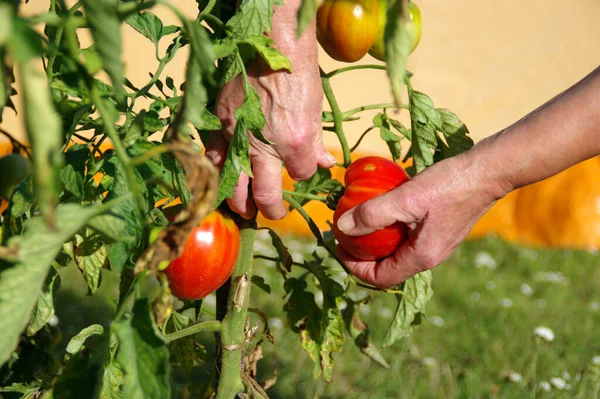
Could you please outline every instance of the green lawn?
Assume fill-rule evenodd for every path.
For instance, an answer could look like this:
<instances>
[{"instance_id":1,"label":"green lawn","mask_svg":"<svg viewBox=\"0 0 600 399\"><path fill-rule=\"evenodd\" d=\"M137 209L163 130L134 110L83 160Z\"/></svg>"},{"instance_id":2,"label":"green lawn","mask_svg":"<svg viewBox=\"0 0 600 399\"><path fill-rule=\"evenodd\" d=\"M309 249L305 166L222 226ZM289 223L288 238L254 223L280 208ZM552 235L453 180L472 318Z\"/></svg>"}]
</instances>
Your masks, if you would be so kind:
<instances>
[{"instance_id":1,"label":"green lawn","mask_svg":"<svg viewBox=\"0 0 600 399\"><path fill-rule=\"evenodd\" d=\"M416 329L412 337L382 351L391 369L383 368L360 353L351 340L347 339L342 352L337 358L332 383L312 379L312 359L302 350L298 336L282 326L286 319L282 309L284 292L281 286L281 276L268 264L258 261L255 270L269 282L272 290L270 295L258 290L253 291L251 306L261 308L268 314L276 345L266 344L259 377L267 378L277 369L277 383L268 392L271 398L428 398L446 397L467 398L512 398L531 397L548 398L597 397L600 384L600 257L598 252L530 249L508 244L495 238L465 242L449 261L434 271L434 296L427 309L428 320ZM376 293L368 305L361 308L361 314L370 327L374 344L380 346L395 309L395 298ZM297 256L312 251L313 244L288 238L284 241ZM534 337L534 330L540 326L548 328L555 334L551 343ZM257 252L269 251L268 246L258 243ZM357 299L367 295L367 291L355 290Z\"/></svg>"}]
</instances>

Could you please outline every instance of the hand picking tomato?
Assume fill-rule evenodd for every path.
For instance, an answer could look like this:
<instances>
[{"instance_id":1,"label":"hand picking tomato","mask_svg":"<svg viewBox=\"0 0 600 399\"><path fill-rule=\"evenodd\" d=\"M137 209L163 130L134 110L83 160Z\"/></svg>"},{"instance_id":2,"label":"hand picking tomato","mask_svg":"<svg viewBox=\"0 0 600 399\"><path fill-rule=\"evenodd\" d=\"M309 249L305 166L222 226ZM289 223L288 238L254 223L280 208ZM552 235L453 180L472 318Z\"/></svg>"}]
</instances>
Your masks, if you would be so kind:
<instances>
[{"instance_id":1,"label":"hand picking tomato","mask_svg":"<svg viewBox=\"0 0 600 399\"><path fill-rule=\"evenodd\" d=\"M385 46L384 35L387 18L387 0L378 0L379 18L378 17L379 25L377 37L372 47L369 51L369 54L381 61L385 61ZM409 16L409 29L412 39L410 53L414 51L420 42L422 31L422 16L420 8L413 2L409 2L408 6Z\"/></svg>"},{"instance_id":2,"label":"hand picking tomato","mask_svg":"<svg viewBox=\"0 0 600 399\"><path fill-rule=\"evenodd\" d=\"M399 186L409 180L410 178L403 168L391 161L381 157L371 156L358 159L349 166L344 176L346 187L344 193L339 201L333 217L334 224L333 229L334 235L342 248L351 255L362 260L375 260L387 257L395 252L408 235L408 227L404 224L399 222L378 231L362 236L347 236L337 228L337 222L342 215L350 209L387 192Z\"/></svg>"},{"instance_id":3,"label":"hand picking tomato","mask_svg":"<svg viewBox=\"0 0 600 399\"><path fill-rule=\"evenodd\" d=\"M212 212L202 220L199 226L193 229L184 244L184 248L181 256L172 261L165 270L168 279L172 294L181 299L198 300L208 295L223 285L232 273L238 257L240 242L240 235L238 227L230 217L217 210Z\"/></svg>"},{"instance_id":4,"label":"hand picking tomato","mask_svg":"<svg viewBox=\"0 0 600 399\"><path fill-rule=\"evenodd\" d=\"M364 57L375 41L378 29L378 7L377 0L326 0L317 10L317 37L319 42L328 55L337 61L352 62L357 61Z\"/></svg>"}]
</instances>

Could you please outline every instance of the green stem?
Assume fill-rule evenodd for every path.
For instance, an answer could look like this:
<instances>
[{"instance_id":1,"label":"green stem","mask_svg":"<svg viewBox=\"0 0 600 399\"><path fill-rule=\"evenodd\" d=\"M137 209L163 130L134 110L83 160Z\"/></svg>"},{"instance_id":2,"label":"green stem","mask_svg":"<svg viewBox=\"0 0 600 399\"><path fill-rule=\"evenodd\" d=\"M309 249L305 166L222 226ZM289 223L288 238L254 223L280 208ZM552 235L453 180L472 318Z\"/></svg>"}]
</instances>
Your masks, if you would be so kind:
<instances>
[{"instance_id":1,"label":"green stem","mask_svg":"<svg viewBox=\"0 0 600 399\"><path fill-rule=\"evenodd\" d=\"M393 103L382 103L376 104L367 105L355 108L345 112L342 114L344 119L345 119L357 113L367 110L392 108L396 108L396 105ZM409 109L409 104L401 104L401 108L405 109Z\"/></svg>"},{"instance_id":2,"label":"green stem","mask_svg":"<svg viewBox=\"0 0 600 399\"><path fill-rule=\"evenodd\" d=\"M371 130L375 129L375 126L373 125L364 131L359 138L356 143L351 149L351 152L353 152L359 145L363 139Z\"/></svg>"},{"instance_id":3,"label":"green stem","mask_svg":"<svg viewBox=\"0 0 600 399\"><path fill-rule=\"evenodd\" d=\"M62 25L57 28L54 44L57 49L60 45L60 44L64 30L66 24L70 19L83 4L79 1L73 5L69 10L67 16L65 24ZM52 70L56 57L56 53L49 57L46 72L49 81L51 81L53 74ZM53 1L52 6L54 12L56 5Z\"/></svg>"},{"instance_id":4,"label":"green stem","mask_svg":"<svg viewBox=\"0 0 600 399\"><path fill-rule=\"evenodd\" d=\"M322 74L323 77L329 78L333 77L341 73L354 70L368 69L387 70L386 66L384 65L368 64L364 65L352 65L347 67L343 67L336 70L334 70L326 74Z\"/></svg>"},{"instance_id":5,"label":"green stem","mask_svg":"<svg viewBox=\"0 0 600 399\"><path fill-rule=\"evenodd\" d=\"M167 334L164 338L165 343L169 343L175 340L187 337L203 331L214 332L219 332L221 329L221 322L216 320L208 321L196 324L182 330Z\"/></svg>"},{"instance_id":6,"label":"green stem","mask_svg":"<svg viewBox=\"0 0 600 399\"><path fill-rule=\"evenodd\" d=\"M166 145L162 144L157 146L134 158L130 158L130 164L134 166L138 166L143 164L149 160L156 156L164 153L169 152L169 148Z\"/></svg>"},{"instance_id":7,"label":"green stem","mask_svg":"<svg viewBox=\"0 0 600 399\"><path fill-rule=\"evenodd\" d=\"M105 128L106 133L111 140L116 153L124 168L127 178L129 188L133 193L138 203L138 211L141 213L144 206L140 185L135 177L135 170L130 158L126 151L112 122L108 116L108 111L105 106L104 101L97 90L90 86L93 101L99 114Z\"/></svg>"},{"instance_id":8,"label":"green stem","mask_svg":"<svg viewBox=\"0 0 600 399\"><path fill-rule=\"evenodd\" d=\"M290 195L295 197L321 201L325 202L327 198L324 196L315 195L306 193L302 193L288 190L282 190L283 193Z\"/></svg>"},{"instance_id":9,"label":"green stem","mask_svg":"<svg viewBox=\"0 0 600 399\"><path fill-rule=\"evenodd\" d=\"M245 324L247 319L249 296L251 283L253 256L253 250L256 234L256 223L254 219L243 223L240 230L241 239L240 254L234 272L231 277L231 287L229 294L226 313L222 321L220 341L221 360L219 381L217 391L217 399L230 399L235 397L237 393L244 390L240 370L245 339Z\"/></svg>"},{"instance_id":10,"label":"green stem","mask_svg":"<svg viewBox=\"0 0 600 399\"><path fill-rule=\"evenodd\" d=\"M323 90L331 109L333 116L335 133L339 140L342 148L344 159L344 164L347 168L351 162L351 155L347 140L343 131L343 116L334 94L328 77L324 73L321 68L321 78Z\"/></svg>"}]
</instances>

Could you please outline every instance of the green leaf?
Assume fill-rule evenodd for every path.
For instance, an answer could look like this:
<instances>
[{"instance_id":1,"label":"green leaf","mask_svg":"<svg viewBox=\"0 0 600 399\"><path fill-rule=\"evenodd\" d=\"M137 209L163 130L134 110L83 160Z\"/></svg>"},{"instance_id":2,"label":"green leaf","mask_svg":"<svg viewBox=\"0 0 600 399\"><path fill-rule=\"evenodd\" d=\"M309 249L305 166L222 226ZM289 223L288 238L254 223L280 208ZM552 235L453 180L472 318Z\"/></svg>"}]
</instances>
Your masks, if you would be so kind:
<instances>
[{"instance_id":1,"label":"green leaf","mask_svg":"<svg viewBox=\"0 0 600 399\"><path fill-rule=\"evenodd\" d=\"M33 217L25 222L25 230L22 236L12 237L8 242L6 247L0 247L0 257L6 257L7 248L18 248L17 258L13 265L0 272L0 330L4 336L0 343L0 364L4 364L10 357L18 341L19 335L28 322L46 277L52 261L61 252L63 243L70 239L89 219L98 214L99 206L84 206L68 203L57 206L55 215L56 221L55 230L50 230L41 217Z\"/></svg>"},{"instance_id":2,"label":"green leaf","mask_svg":"<svg viewBox=\"0 0 600 399\"><path fill-rule=\"evenodd\" d=\"M219 118L215 115L205 108L202 113L198 122L194 127L199 131L207 131L211 132L221 130L221 122Z\"/></svg>"},{"instance_id":3,"label":"green leaf","mask_svg":"<svg viewBox=\"0 0 600 399\"><path fill-rule=\"evenodd\" d=\"M258 93L250 83L245 82L245 96L244 103L235 110L234 114L235 120L244 120L247 129L250 130L255 137L262 142L268 145L272 145L275 144L266 139L262 133L266 124L266 119L264 114L262 111L262 107L260 97Z\"/></svg>"},{"instance_id":4,"label":"green leaf","mask_svg":"<svg viewBox=\"0 0 600 399\"><path fill-rule=\"evenodd\" d=\"M45 76L38 69L37 63L31 62L17 65L21 77L25 122L28 140L31 145L32 151L34 187L37 200L42 214L48 223L52 223L53 215L53 209L57 201L58 191L58 170L62 167L63 161L61 149L63 138L61 119L55 110Z\"/></svg>"},{"instance_id":5,"label":"green leaf","mask_svg":"<svg viewBox=\"0 0 600 399\"><path fill-rule=\"evenodd\" d=\"M13 29L13 21L16 16L16 9L7 2L2 2L0 5L0 46L4 46L11 38Z\"/></svg>"},{"instance_id":6,"label":"green leaf","mask_svg":"<svg viewBox=\"0 0 600 399\"><path fill-rule=\"evenodd\" d=\"M393 159L396 163L401 157L401 137L394 133L390 129L390 121L387 115L383 113L379 113L374 117L373 122L374 126L378 127L380 131L380 136L387 144Z\"/></svg>"},{"instance_id":7,"label":"green leaf","mask_svg":"<svg viewBox=\"0 0 600 399\"><path fill-rule=\"evenodd\" d=\"M84 177L86 169L86 163L90 154L89 146L82 144L77 144L72 146L66 151L65 156L66 164L59 172L60 177L65 189L72 194L79 200L83 200L84 196L83 188L84 184Z\"/></svg>"},{"instance_id":8,"label":"green leaf","mask_svg":"<svg viewBox=\"0 0 600 399\"><path fill-rule=\"evenodd\" d=\"M120 27L120 22L117 11L119 0L81 0L84 6L86 19L95 43L95 47L102 60L104 69L108 74L117 93L123 92L124 72L124 67L122 59L122 49Z\"/></svg>"},{"instance_id":9,"label":"green leaf","mask_svg":"<svg viewBox=\"0 0 600 399\"><path fill-rule=\"evenodd\" d=\"M289 59L282 54L279 50L271 46L275 42L268 37L263 35L249 37L246 41L250 43L261 56L268 65L270 69L274 71L284 69L292 73L292 68Z\"/></svg>"},{"instance_id":10,"label":"green leaf","mask_svg":"<svg viewBox=\"0 0 600 399\"><path fill-rule=\"evenodd\" d=\"M355 344L364 355L370 358L380 365L385 368L389 368L389 365L378 349L373 344L370 338L370 331L369 327L362 319L356 309L354 302L348 302L347 307L341 312L347 329Z\"/></svg>"},{"instance_id":11,"label":"green leaf","mask_svg":"<svg viewBox=\"0 0 600 399\"><path fill-rule=\"evenodd\" d=\"M412 333L414 323L418 320L417 315L424 312L425 307L432 297L433 293L431 284L432 280L432 274L429 270L418 274L403 283L402 288L404 295L396 295L398 301L398 305L394 319L384 339L383 346L388 347L392 345L397 341L408 336Z\"/></svg>"},{"instance_id":12,"label":"green leaf","mask_svg":"<svg viewBox=\"0 0 600 399\"><path fill-rule=\"evenodd\" d=\"M148 11L132 15L126 19L126 23L131 26L131 27L157 45L163 35L163 23L156 15Z\"/></svg>"},{"instance_id":13,"label":"green leaf","mask_svg":"<svg viewBox=\"0 0 600 399\"><path fill-rule=\"evenodd\" d=\"M216 55L216 59L221 59L229 56L235 53L237 49L237 45L238 41L234 39L230 38L227 38L214 41L213 44Z\"/></svg>"},{"instance_id":14,"label":"green leaf","mask_svg":"<svg viewBox=\"0 0 600 399\"><path fill-rule=\"evenodd\" d=\"M226 26L229 30L232 38L239 39L246 39L252 36L265 34L271 32L272 24L273 9L274 5L282 5L283 3L278 0L243 0L235 15L227 22Z\"/></svg>"},{"instance_id":15,"label":"green leaf","mask_svg":"<svg viewBox=\"0 0 600 399\"><path fill-rule=\"evenodd\" d=\"M116 242L129 242L134 241L134 237L127 234L127 222L124 216L109 212L95 217L90 220L86 226L92 229L103 236L103 237Z\"/></svg>"},{"instance_id":16,"label":"green leaf","mask_svg":"<svg viewBox=\"0 0 600 399\"><path fill-rule=\"evenodd\" d=\"M97 73L102 69L102 59L97 51L96 51L94 45L89 47L81 50L80 52L83 56L85 60L85 67L90 76L94 76Z\"/></svg>"},{"instance_id":17,"label":"green leaf","mask_svg":"<svg viewBox=\"0 0 600 399\"><path fill-rule=\"evenodd\" d=\"M333 190L341 186L340 182L332 178L331 171L328 169L321 168L319 167L314 175L307 180L294 183L295 192L306 194L328 194ZM304 198L297 198L297 200L302 206L311 200Z\"/></svg>"},{"instance_id":18,"label":"green leaf","mask_svg":"<svg viewBox=\"0 0 600 399\"><path fill-rule=\"evenodd\" d=\"M272 244L276 250L278 255L278 261L276 265L277 268L280 273L285 276L285 271L290 272L293 264L293 259L288 249L283 242L281 238L275 231L269 228L268 231L271 238ZM280 267L283 266L283 269Z\"/></svg>"},{"instance_id":19,"label":"green leaf","mask_svg":"<svg viewBox=\"0 0 600 399\"><path fill-rule=\"evenodd\" d=\"M46 279L46 286L39 295L37 302L33 310L30 322L27 328L27 335L32 336L36 334L40 329L44 327L55 314L54 301L54 297L60 286L60 277L54 268L51 268Z\"/></svg>"},{"instance_id":20,"label":"green leaf","mask_svg":"<svg viewBox=\"0 0 600 399\"><path fill-rule=\"evenodd\" d=\"M253 285L259 288L265 292L265 293L270 294L271 292L271 288L265 281L263 277L255 275L253 275L251 279Z\"/></svg>"},{"instance_id":21,"label":"green leaf","mask_svg":"<svg viewBox=\"0 0 600 399\"><path fill-rule=\"evenodd\" d=\"M36 31L31 28L27 21L19 17L14 17L12 23L12 30L7 45L12 59L18 64L25 64L41 56L44 52L41 38Z\"/></svg>"},{"instance_id":22,"label":"green leaf","mask_svg":"<svg viewBox=\"0 0 600 399\"><path fill-rule=\"evenodd\" d=\"M247 127L245 119L241 119L236 122L233 136L228 151L227 156L220 174L220 179L219 190L215 206L218 206L224 199L232 197L234 189L238 182L240 174L242 171L251 176L252 176L249 154L249 140L246 134Z\"/></svg>"},{"instance_id":23,"label":"green leaf","mask_svg":"<svg viewBox=\"0 0 600 399\"><path fill-rule=\"evenodd\" d=\"M442 129L442 120L430 97L423 93L416 91L409 92L409 105L411 121L411 132L412 152L414 164L417 173L434 163L433 151L436 147L438 141L435 132Z\"/></svg>"},{"instance_id":24,"label":"green leaf","mask_svg":"<svg viewBox=\"0 0 600 399\"><path fill-rule=\"evenodd\" d=\"M17 383L12 383L10 386L0 387L0 393L4 392L5 393L18 393L22 394L21 399L38 399L40 387L32 386L27 385L29 384Z\"/></svg>"},{"instance_id":25,"label":"green leaf","mask_svg":"<svg viewBox=\"0 0 600 399\"><path fill-rule=\"evenodd\" d=\"M298 19L298 24L296 33L296 37L299 39L305 30L311 23L316 16L317 11L322 1L318 0L303 0L299 9L297 17Z\"/></svg>"},{"instance_id":26,"label":"green leaf","mask_svg":"<svg viewBox=\"0 0 600 399\"><path fill-rule=\"evenodd\" d=\"M388 0L387 17L384 36L386 52L387 73L391 83L392 95L396 104L400 106L403 85L406 75L406 65L410 50L412 39L408 23L407 23L409 16L407 6L409 1L405 0Z\"/></svg>"},{"instance_id":27,"label":"green leaf","mask_svg":"<svg viewBox=\"0 0 600 399\"><path fill-rule=\"evenodd\" d=\"M208 97L205 83L213 84L212 76L214 69L215 54L210 41L203 27L199 24L187 20L185 23L187 34L189 35L192 47L187 67L186 86L184 117L185 120L193 124L197 129L202 130L205 125L203 117Z\"/></svg>"},{"instance_id":28,"label":"green leaf","mask_svg":"<svg viewBox=\"0 0 600 399\"><path fill-rule=\"evenodd\" d=\"M464 123L452 112L446 109L437 109L442 121L442 127L441 131L447 144L445 144L440 140L437 145L441 145L441 151L443 158L448 158L459 154L471 148L474 144L473 140L468 136L469 131Z\"/></svg>"},{"instance_id":29,"label":"green leaf","mask_svg":"<svg viewBox=\"0 0 600 399\"><path fill-rule=\"evenodd\" d=\"M131 319L124 319L113 323L111 327L119 340L119 347L116 359L121 366L125 375L123 383L123 397L129 399L162 399L170 397L168 351L162 339L158 333L152 317L150 306L147 299L138 299L135 304L132 311Z\"/></svg>"},{"instance_id":30,"label":"green leaf","mask_svg":"<svg viewBox=\"0 0 600 399\"><path fill-rule=\"evenodd\" d=\"M121 389L124 374L119 365L114 359L110 359L112 360L105 366L102 381L102 387L99 398L102 399L122 399L123 397Z\"/></svg>"},{"instance_id":31,"label":"green leaf","mask_svg":"<svg viewBox=\"0 0 600 399\"><path fill-rule=\"evenodd\" d=\"M106 248L98 235L87 231L85 236L75 235L74 242L74 261L82 273L85 280L88 285L91 294L95 293L100 285L101 275L101 271L106 263L108 254Z\"/></svg>"},{"instance_id":32,"label":"green leaf","mask_svg":"<svg viewBox=\"0 0 600 399\"><path fill-rule=\"evenodd\" d=\"M86 340L91 337L97 335L104 335L104 329L102 325L98 324L93 324L81 330L78 334L71 338L68 344L66 349L67 353L74 355L74 354L79 353L84 346Z\"/></svg>"}]
</instances>

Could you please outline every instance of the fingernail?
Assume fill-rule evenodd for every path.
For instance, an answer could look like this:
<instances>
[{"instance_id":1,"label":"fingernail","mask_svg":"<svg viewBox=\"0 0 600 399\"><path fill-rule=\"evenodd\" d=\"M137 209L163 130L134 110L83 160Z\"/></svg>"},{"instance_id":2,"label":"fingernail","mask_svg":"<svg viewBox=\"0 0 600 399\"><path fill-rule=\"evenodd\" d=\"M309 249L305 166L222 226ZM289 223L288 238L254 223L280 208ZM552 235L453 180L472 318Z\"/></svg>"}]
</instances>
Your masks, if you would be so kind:
<instances>
[{"instance_id":1,"label":"fingernail","mask_svg":"<svg viewBox=\"0 0 600 399\"><path fill-rule=\"evenodd\" d=\"M331 165L333 165L337 163L337 160L331 153L327 152L325 154L326 159L328 160Z\"/></svg>"},{"instance_id":2,"label":"fingernail","mask_svg":"<svg viewBox=\"0 0 600 399\"><path fill-rule=\"evenodd\" d=\"M343 215L338 221L337 226L342 232L346 233L354 229L355 225L354 221L351 215Z\"/></svg>"}]
</instances>

